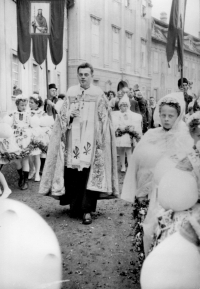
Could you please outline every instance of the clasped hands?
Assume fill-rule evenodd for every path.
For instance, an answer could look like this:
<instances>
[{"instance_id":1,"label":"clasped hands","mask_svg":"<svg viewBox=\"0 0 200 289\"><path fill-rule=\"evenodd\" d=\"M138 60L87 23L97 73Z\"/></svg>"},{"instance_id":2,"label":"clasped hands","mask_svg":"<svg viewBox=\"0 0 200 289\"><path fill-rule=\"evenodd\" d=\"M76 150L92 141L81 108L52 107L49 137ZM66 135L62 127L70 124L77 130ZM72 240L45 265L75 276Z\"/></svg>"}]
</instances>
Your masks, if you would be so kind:
<instances>
[{"instance_id":1,"label":"clasped hands","mask_svg":"<svg viewBox=\"0 0 200 289\"><path fill-rule=\"evenodd\" d=\"M71 110L70 115L71 118L77 117L81 114L80 113L79 109L75 108Z\"/></svg>"}]
</instances>

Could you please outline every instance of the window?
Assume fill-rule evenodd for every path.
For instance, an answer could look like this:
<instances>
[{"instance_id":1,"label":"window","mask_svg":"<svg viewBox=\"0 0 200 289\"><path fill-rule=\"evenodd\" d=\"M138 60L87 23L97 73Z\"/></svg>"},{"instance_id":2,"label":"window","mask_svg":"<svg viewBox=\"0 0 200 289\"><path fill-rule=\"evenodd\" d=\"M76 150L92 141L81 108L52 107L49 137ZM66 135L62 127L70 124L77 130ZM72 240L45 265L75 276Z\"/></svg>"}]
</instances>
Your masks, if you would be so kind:
<instances>
[{"instance_id":1,"label":"window","mask_svg":"<svg viewBox=\"0 0 200 289\"><path fill-rule=\"evenodd\" d=\"M19 61L17 55L13 54L12 59L12 90L15 87L19 88Z\"/></svg>"},{"instance_id":2,"label":"window","mask_svg":"<svg viewBox=\"0 0 200 289\"><path fill-rule=\"evenodd\" d=\"M191 75L191 79L194 80L195 78L195 63L192 63L192 68Z\"/></svg>"},{"instance_id":3,"label":"window","mask_svg":"<svg viewBox=\"0 0 200 289\"><path fill-rule=\"evenodd\" d=\"M32 87L33 91L39 91L39 66L37 64L33 63L33 69L32 78L33 76L32 81Z\"/></svg>"},{"instance_id":4,"label":"window","mask_svg":"<svg viewBox=\"0 0 200 289\"><path fill-rule=\"evenodd\" d=\"M91 16L92 26L92 54L95 55L99 55L99 43L100 27L100 19L94 18L96 17Z\"/></svg>"},{"instance_id":5,"label":"window","mask_svg":"<svg viewBox=\"0 0 200 289\"><path fill-rule=\"evenodd\" d=\"M145 17L146 15L146 0L142 0L141 14L142 17Z\"/></svg>"},{"instance_id":6,"label":"window","mask_svg":"<svg viewBox=\"0 0 200 289\"><path fill-rule=\"evenodd\" d=\"M154 73L158 73L159 71L159 63L158 52L154 51L154 62L153 60L154 64L153 69Z\"/></svg>"},{"instance_id":7,"label":"window","mask_svg":"<svg viewBox=\"0 0 200 289\"><path fill-rule=\"evenodd\" d=\"M113 44L113 59L118 61L119 59L119 43L120 43L119 39L120 33L119 35L120 29L114 26L112 26Z\"/></svg>"},{"instance_id":8,"label":"window","mask_svg":"<svg viewBox=\"0 0 200 289\"><path fill-rule=\"evenodd\" d=\"M132 59L131 55L132 49L132 35L130 33L126 32L126 62L130 64L132 63Z\"/></svg>"},{"instance_id":9,"label":"window","mask_svg":"<svg viewBox=\"0 0 200 289\"><path fill-rule=\"evenodd\" d=\"M146 87L143 86L141 90L143 97L146 98Z\"/></svg>"},{"instance_id":10,"label":"window","mask_svg":"<svg viewBox=\"0 0 200 289\"><path fill-rule=\"evenodd\" d=\"M60 94L60 73L58 73L57 76L57 94Z\"/></svg>"},{"instance_id":11,"label":"window","mask_svg":"<svg viewBox=\"0 0 200 289\"><path fill-rule=\"evenodd\" d=\"M141 47L141 64L142 68L145 68L146 64L146 44L144 40L142 40Z\"/></svg>"},{"instance_id":12,"label":"window","mask_svg":"<svg viewBox=\"0 0 200 289\"><path fill-rule=\"evenodd\" d=\"M129 7L130 5L130 0L125 0L125 7Z\"/></svg>"},{"instance_id":13,"label":"window","mask_svg":"<svg viewBox=\"0 0 200 289\"><path fill-rule=\"evenodd\" d=\"M167 64L168 74L170 75L172 72L173 63L173 59L172 59L169 64L169 66L167 61Z\"/></svg>"},{"instance_id":14,"label":"window","mask_svg":"<svg viewBox=\"0 0 200 289\"><path fill-rule=\"evenodd\" d=\"M154 88L153 93L154 98L156 101L157 103L158 99L158 89L156 88Z\"/></svg>"},{"instance_id":15,"label":"window","mask_svg":"<svg viewBox=\"0 0 200 289\"><path fill-rule=\"evenodd\" d=\"M183 74L184 72L185 77L188 77L188 63L189 62L185 61L184 69Z\"/></svg>"}]
</instances>

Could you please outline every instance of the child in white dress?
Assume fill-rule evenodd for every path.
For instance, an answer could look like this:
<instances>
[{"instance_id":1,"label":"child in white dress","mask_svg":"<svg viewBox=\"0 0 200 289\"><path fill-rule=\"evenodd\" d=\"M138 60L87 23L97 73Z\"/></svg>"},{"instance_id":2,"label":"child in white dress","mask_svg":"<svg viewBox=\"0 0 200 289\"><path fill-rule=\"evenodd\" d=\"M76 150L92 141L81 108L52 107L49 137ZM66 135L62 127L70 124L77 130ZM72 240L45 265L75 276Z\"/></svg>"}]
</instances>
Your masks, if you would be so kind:
<instances>
[{"instance_id":1,"label":"child in white dress","mask_svg":"<svg viewBox=\"0 0 200 289\"><path fill-rule=\"evenodd\" d=\"M31 141L31 137L30 120L31 120L30 111L26 111L28 100L28 99L21 94L16 97L15 105L16 103L17 109L16 111L15 111L10 115L11 119L12 127L14 131L14 135L16 140L16 142L20 149L24 151L27 148ZM19 177L18 185L21 190L25 190L28 189L28 182L29 166L29 162L28 151L21 159L15 160Z\"/></svg>"},{"instance_id":2,"label":"child in white dress","mask_svg":"<svg viewBox=\"0 0 200 289\"><path fill-rule=\"evenodd\" d=\"M6 122L6 117L5 119L6 112L0 112L0 167L5 164L6 164L16 156L20 155L20 150L15 141L15 140L11 126ZM0 183L3 188L3 192L0 186L0 200L7 198L11 193L12 192L10 189L2 172L0 172Z\"/></svg>"},{"instance_id":3,"label":"child in white dress","mask_svg":"<svg viewBox=\"0 0 200 289\"><path fill-rule=\"evenodd\" d=\"M37 94L33 94L29 99L29 106L31 110L31 121L30 123L32 135L32 139L34 142L43 143L44 138L43 131L40 125L40 120L45 114L44 110L41 109L43 104L42 98ZM30 170L28 179L32 179L35 175L35 181L38 182L40 181L40 176L39 171L40 173L41 160L40 162L41 149L38 147L32 151L30 156L29 157Z\"/></svg>"},{"instance_id":4,"label":"child in white dress","mask_svg":"<svg viewBox=\"0 0 200 289\"><path fill-rule=\"evenodd\" d=\"M119 157L120 155L121 172L125 172L126 171L125 162L125 154L127 157L127 161L129 164L129 160L132 153L132 148L134 148L136 144L140 139L140 137L142 134L142 116L139 114L130 111L130 102L128 97L126 93L119 103L119 109L120 109L115 115L115 119L116 141L116 145L118 149Z\"/></svg>"}]
</instances>

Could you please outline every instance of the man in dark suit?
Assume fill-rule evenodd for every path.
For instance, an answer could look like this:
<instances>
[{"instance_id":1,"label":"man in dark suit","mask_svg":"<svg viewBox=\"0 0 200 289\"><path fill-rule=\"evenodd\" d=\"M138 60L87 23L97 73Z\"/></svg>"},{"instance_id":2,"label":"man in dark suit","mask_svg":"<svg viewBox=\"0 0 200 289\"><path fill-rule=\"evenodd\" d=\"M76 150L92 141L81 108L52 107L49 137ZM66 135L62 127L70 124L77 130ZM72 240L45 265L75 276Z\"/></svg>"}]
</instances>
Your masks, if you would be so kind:
<instances>
[{"instance_id":1,"label":"man in dark suit","mask_svg":"<svg viewBox=\"0 0 200 289\"><path fill-rule=\"evenodd\" d=\"M138 90L134 93L136 94L135 98L138 102L140 110L141 116L142 114L143 122L143 134L148 130L149 124L149 109L147 101L143 96L141 92L139 91L141 90Z\"/></svg>"},{"instance_id":2,"label":"man in dark suit","mask_svg":"<svg viewBox=\"0 0 200 289\"><path fill-rule=\"evenodd\" d=\"M154 112L156 107L156 104L155 99L152 95L149 100L150 104L149 111L149 128L155 128L153 116L154 116Z\"/></svg>"},{"instance_id":3,"label":"man in dark suit","mask_svg":"<svg viewBox=\"0 0 200 289\"><path fill-rule=\"evenodd\" d=\"M183 78L183 86L181 83L181 79L178 80L178 88L182 91L183 91L185 103L185 114L189 113L188 112L188 107L189 103L193 101L193 97L192 96L188 94L189 84L187 79L185 78Z\"/></svg>"},{"instance_id":4,"label":"man in dark suit","mask_svg":"<svg viewBox=\"0 0 200 289\"><path fill-rule=\"evenodd\" d=\"M130 105L130 110L133 112L135 112L140 114L140 110L139 106L138 101L137 102L134 98L134 92L133 88L129 88L129 92L128 94L131 106Z\"/></svg>"},{"instance_id":5,"label":"man in dark suit","mask_svg":"<svg viewBox=\"0 0 200 289\"><path fill-rule=\"evenodd\" d=\"M49 84L49 92L48 97L49 98L45 99L44 104L44 111L49 115L53 115L54 119L55 119L56 114L56 110L54 109L53 104L55 104L56 103L58 99L57 98L57 89L55 84L53 83L51 84Z\"/></svg>"}]
</instances>

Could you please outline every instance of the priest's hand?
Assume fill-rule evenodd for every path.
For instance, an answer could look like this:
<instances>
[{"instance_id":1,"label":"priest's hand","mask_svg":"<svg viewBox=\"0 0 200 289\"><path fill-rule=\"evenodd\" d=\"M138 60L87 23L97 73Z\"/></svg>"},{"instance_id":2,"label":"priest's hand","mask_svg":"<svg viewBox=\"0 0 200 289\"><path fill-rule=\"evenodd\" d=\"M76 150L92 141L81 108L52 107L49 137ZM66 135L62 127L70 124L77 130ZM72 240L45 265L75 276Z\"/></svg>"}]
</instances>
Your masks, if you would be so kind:
<instances>
[{"instance_id":1,"label":"priest's hand","mask_svg":"<svg viewBox=\"0 0 200 289\"><path fill-rule=\"evenodd\" d=\"M75 118L73 117L78 117L80 113L78 109L72 109L70 115L70 117Z\"/></svg>"}]
</instances>

